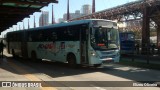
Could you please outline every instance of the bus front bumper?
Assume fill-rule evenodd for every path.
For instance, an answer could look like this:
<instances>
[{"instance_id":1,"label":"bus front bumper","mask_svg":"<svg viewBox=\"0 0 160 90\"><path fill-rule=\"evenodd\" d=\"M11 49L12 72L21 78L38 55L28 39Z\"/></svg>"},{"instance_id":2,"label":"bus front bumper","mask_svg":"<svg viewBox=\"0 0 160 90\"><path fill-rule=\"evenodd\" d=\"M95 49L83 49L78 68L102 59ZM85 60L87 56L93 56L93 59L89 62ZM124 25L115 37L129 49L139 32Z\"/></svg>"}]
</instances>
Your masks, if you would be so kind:
<instances>
[{"instance_id":1,"label":"bus front bumper","mask_svg":"<svg viewBox=\"0 0 160 90\"><path fill-rule=\"evenodd\" d=\"M120 56L119 55L113 58L111 57L101 59L99 60L103 62L101 63L110 63L115 62L119 62Z\"/></svg>"},{"instance_id":2,"label":"bus front bumper","mask_svg":"<svg viewBox=\"0 0 160 90\"><path fill-rule=\"evenodd\" d=\"M113 63L114 61L114 59L112 58L105 58L103 59L99 59L103 62L101 63Z\"/></svg>"}]
</instances>

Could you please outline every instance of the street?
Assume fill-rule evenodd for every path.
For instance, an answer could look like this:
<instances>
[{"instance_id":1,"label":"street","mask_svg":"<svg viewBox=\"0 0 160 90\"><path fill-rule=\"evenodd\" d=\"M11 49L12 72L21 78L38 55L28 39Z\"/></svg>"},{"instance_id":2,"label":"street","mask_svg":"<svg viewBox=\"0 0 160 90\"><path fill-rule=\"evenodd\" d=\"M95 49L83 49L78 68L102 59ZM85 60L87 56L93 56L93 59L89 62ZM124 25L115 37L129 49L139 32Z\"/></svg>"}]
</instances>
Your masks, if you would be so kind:
<instances>
[{"instance_id":1,"label":"street","mask_svg":"<svg viewBox=\"0 0 160 90\"><path fill-rule=\"evenodd\" d=\"M117 64L110 64L102 65L104 66L98 68L88 67L83 67L76 69L71 68L65 63L51 62L46 60L42 62L32 62L28 60L22 60L21 58L15 59L14 59L9 55L5 53L5 58L1 59L0 64L0 81L37 81L44 82L47 87L36 88L38 90L85 90L122 90L126 89L133 90L159 90L159 87L134 87L132 86L122 87L118 85L119 83L123 84L128 83L123 81L151 81L158 82L160 79L160 71L156 70L147 69L134 67L121 65ZM55 83L58 85L47 85L46 81L56 81ZM11 88L3 87L0 90L2 90L5 88L5 90L11 90L15 89L18 90L14 87ZM19 88L17 89L24 90L32 89L35 90L35 88ZM115 84L116 85L107 86L107 82L109 85L111 81L116 81L111 83ZM102 81L106 81L105 82L100 84L104 84L105 85L95 84ZM78 81L76 82L72 82L73 81ZM92 82L87 82L90 81ZM72 84L68 84L69 83L70 83Z\"/></svg>"}]
</instances>

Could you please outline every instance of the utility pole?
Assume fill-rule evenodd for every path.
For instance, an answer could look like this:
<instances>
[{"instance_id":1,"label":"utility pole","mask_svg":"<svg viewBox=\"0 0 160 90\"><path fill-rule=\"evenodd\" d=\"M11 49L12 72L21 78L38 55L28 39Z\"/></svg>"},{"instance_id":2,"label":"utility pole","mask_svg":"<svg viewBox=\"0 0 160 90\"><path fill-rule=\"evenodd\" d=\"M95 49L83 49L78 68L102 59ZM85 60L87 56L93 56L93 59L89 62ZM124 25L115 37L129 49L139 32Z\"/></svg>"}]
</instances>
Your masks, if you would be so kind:
<instances>
[{"instance_id":1,"label":"utility pole","mask_svg":"<svg viewBox=\"0 0 160 90\"><path fill-rule=\"evenodd\" d=\"M149 29L150 23L149 25L150 21L149 15L150 17L149 13L150 9L149 8L146 4L146 0L144 0L143 13L143 21L142 34L142 53L144 54L148 53L149 49L150 39L149 40L150 34L150 27Z\"/></svg>"},{"instance_id":2,"label":"utility pole","mask_svg":"<svg viewBox=\"0 0 160 90\"><path fill-rule=\"evenodd\" d=\"M42 13L42 26L44 26L44 19L43 10Z\"/></svg>"},{"instance_id":3,"label":"utility pole","mask_svg":"<svg viewBox=\"0 0 160 90\"><path fill-rule=\"evenodd\" d=\"M25 29L24 22L23 20L23 31Z\"/></svg>"},{"instance_id":4,"label":"utility pole","mask_svg":"<svg viewBox=\"0 0 160 90\"><path fill-rule=\"evenodd\" d=\"M68 0L67 7L67 20L71 19L70 18L69 6L69 0Z\"/></svg>"},{"instance_id":5,"label":"utility pole","mask_svg":"<svg viewBox=\"0 0 160 90\"><path fill-rule=\"evenodd\" d=\"M95 13L95 0L92 0L92 13Z\"/></svg>"},{"instance_id":6,"label":"utility pole","mask_svg":"<svg viewBox=\"0 0 160 90\"><path fill-rule=\"evenodd\" d=\"M35 16L34 14L34 29L36 27Z\"/></svg>"},{"instance_id":7,"label":"utility pole","mask_svg":"<svg viewBox=\"0 0 160 90\"><path fill-rule=\"evenodd\" d=\"M30 28L29 19L28 20L28 30Z\"/></svg>"},{"instance_id":8,"label":"utility pole","mask_svg":"<svg viewBox=\"0 0 160 90\"><path fill-rule=\"evenodd\" d=\"M55 24L54 12L53 5L52 3L52 24Z\"/></svg>"}]
</instances>

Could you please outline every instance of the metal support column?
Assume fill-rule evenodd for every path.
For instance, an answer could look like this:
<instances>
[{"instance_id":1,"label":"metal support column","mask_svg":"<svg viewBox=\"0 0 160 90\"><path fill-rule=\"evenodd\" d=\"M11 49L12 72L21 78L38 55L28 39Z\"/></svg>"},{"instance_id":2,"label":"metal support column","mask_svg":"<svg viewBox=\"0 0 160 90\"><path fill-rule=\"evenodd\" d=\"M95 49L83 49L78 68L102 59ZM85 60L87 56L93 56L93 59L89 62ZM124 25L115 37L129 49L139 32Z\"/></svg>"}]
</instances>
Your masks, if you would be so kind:
<instances>
[{"instance_id":1,"label":"metal support column","mask_svg":"<svg viewBox=\"0 0 160 90\"><path fill-rule=\"evenodd\" d=\"M157 42L158 50L158 54L160 54L160 25L158 25L157 30Z\"/></svg>"},{"instance_id":2,"label":"metal support column","mask_svg":"<svg viewBox=\"0 0 160 90\"><path fill-rule=\"evenodd\" d=\"M150 24L149 11L149 7L144 7L143 12L143 21L142 34L142 54L147 54L148 51L149 53L150 39L150 26L149 22Z\"/></svg>"},{"instance_id":3,"label":"metal support column","mask_svg":"<svg viewBox=\"0 0 160 90\"><path fill-rule=\"evenodd\" d=\"M92 0L92 13L95 13L95 0Z\"/></svg>"},{"instance_id":4,"label":"metal support column","mask_svg":"<svg viewBox=\"0 0 160 90\"><path fill-rule=\"evenodd\" d=\"M67 7L67 22L70 18L70 13L69 8L70 4L69 6L69 0L68 0Z\"/></svg>"}]
</instances>

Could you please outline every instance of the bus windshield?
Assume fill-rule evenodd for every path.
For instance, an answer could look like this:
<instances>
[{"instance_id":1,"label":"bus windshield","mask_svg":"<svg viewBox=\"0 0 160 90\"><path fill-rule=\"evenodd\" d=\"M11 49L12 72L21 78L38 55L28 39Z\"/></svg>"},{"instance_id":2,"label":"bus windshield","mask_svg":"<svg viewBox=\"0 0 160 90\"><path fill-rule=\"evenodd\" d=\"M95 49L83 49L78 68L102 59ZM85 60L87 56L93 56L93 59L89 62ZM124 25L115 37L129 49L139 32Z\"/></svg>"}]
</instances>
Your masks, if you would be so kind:
<instances>
[{"instance_id":1,"label":"bus windshield","mask_svg":"<svg viewBox=\"0 0 160 90\"><path fill-rule=\"evenodd\" d=\"M118 49L119 44L118 31L118 30L113 28L99 27L94 27L92 31L91 38L91 44L94 49L101 50L111 50Z\"/></svg>"}]
</instances>

